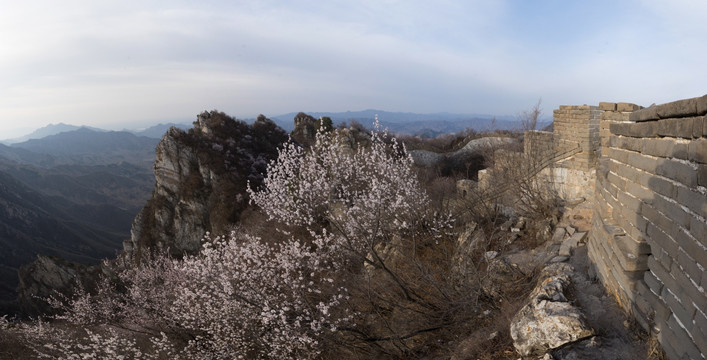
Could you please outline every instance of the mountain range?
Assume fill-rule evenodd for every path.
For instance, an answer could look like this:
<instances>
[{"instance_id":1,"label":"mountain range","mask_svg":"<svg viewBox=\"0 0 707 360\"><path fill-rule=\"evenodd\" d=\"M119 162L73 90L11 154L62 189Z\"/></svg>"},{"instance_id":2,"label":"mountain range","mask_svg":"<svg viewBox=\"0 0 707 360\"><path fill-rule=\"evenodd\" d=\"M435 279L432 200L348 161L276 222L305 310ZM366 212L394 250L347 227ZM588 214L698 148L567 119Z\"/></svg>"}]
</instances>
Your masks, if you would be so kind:
<instances>
[{"instance_id":1,"label":"mountain range","mask_svg":"<svg viewBox=\"0 0 707 360\"><path fill-rule=\"evenodd\" d=\"M84 127L54 126L52 130L61 132L38 139L32 139L6 146L0 144L0 250L0 314L14 312L16 308L13 302L18 281L17 271L21 265L32 262L39 253L87 264L96 263L105 258L114 257L121 248L124 240L130 238L130 226L135 216L149 198L155 181L152 166L155 156L155 147L159 140L126 132L106 131Z\"/></svg>"}]
</instances>

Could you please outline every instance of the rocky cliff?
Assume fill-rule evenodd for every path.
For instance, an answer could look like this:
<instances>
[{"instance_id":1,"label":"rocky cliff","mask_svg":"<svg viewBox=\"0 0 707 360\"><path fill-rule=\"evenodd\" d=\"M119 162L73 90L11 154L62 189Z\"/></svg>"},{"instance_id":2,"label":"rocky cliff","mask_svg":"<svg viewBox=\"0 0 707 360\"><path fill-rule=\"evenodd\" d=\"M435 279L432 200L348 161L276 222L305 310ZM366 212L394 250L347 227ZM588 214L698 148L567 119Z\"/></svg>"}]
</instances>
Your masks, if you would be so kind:
<instances>
[{"instance_id":1,"label":"rocky cliff","mask_svg":"<svg viewBox=\"0 0 707 360\"><path fill-rule=\"evenodd\" d=\"M249 180L252 186L260 186L268 162L277 157L277 148L287 140L287 134L273 122L261 115L252 126L215 110L198 115L193 128L186 131L171 127L157 146L154 168L156 182L152 197L133 222L130 239L124 242L124 256L133 261L138 261L151 251L168 250L173 257L198 251L203 236L206 232L223 233L228 230L228 226L238 221L241 213L247 207L248 201L245 190Z\"/></svg>"}]
</instances>

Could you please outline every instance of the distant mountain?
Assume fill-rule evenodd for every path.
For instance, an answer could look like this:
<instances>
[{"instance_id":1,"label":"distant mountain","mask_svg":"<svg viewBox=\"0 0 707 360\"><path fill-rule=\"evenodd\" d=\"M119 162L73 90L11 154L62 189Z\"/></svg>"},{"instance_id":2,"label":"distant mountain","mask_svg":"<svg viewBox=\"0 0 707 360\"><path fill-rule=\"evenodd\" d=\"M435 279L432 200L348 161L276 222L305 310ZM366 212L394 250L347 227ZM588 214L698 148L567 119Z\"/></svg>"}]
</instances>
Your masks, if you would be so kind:
<instances>
[{"instance_id":1,"label":"distant mountain","mask_svg":"<svg viewBox=\"0 0 707 360\"><path fill-rule=\"evenodd\" d=\"M51 124L44 127L38 129L27 135L18 138L1 140L5 144L10 144L19 143L34 139L40 139L48 136L55 135L60 133L72 131L77 130L81 128L85 128L90 129L96 131L103 131L96 128L82 126L78 126L61 123L56 124Z\"/></svg>"},{"instance_id":2,"label":"distant mountain","mask_svg":"<svg viewBox=\"0 0 707 360\"><path fill-rule=\"evenodd\" d=\"M316 112L306 113L316 118L327 116L331 118L335 124L355 120L368 128L372 126L376 113L382 126L395 133L415 135L425 134L430 137L445 133L452 133L471 128L477 131L496 130L512 130L520 128L520 122L513 116L497 116L481 114L457 114L443 112L439 113L425 114L383 111L370 109L361 111L333 112ZM297 113L289 113L273 117L273 120L286 130L291 132L294 127L294 118ZM550 120L543 119L545 124Z\"/></svg>"},{"instance_id":3,"label":"distant mountain","mask_svg":"<svg viewBox=\"0 0 707 360\"><path fill-rule=\"evenodd\" d=\"M97 263L100 259L114 256L125 236L125 232L119 232L97 226L91 221L91 217L99 216L99 211L103 211L100 206L94 206L72 214L61 208L61 198L51 198L32 189L5 172L0 171L0 250L0 312L11 311L18 279L17 270L20 265L32 261L38 253L52 255L84 263ZM107 213L102 216L116 216L110 208Z\"/></svg>"},{"instance_id":4,"label":"distant mountain","mask_svg":"<svg viewBox=\"0 0 707 360\"><path fill-rule=\"evenodd\" d=\"M51 156L54 160L53 165L65 164L98 165L112 164L126 162L150 168L154 160L154 151L159 139L139 136L123 131L98 131L83 127L78 129L20 143L12 144L11 148L23 149L39 154L45 154Z\"/></svg>"},{"instance_id":5,"label":"distant mountain","mask_svg":"<svg viewBox=\"0 0 707 360\"><path fill-rule=\"evenodd\" d=\"M146 129L142 130L128 131L137 136L141 136L150 138L161 139L164 135L171 127L175 127L183 130L187 130L193 126L190 124L166 123L168 124L160 124L152 126Z\"/></svg>"}]
</instances>

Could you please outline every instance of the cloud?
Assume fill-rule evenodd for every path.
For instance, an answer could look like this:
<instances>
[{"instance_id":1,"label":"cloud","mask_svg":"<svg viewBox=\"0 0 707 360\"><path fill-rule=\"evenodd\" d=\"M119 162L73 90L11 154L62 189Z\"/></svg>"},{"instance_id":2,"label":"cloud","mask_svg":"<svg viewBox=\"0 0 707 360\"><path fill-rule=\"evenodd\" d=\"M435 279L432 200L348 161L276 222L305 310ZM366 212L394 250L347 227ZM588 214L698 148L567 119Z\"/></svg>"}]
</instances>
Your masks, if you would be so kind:
<instances>
[{"instance_id":1,"label":"cloud","mask_svg":"<svg viewBox=\"0 0 707 360\"><path fill-rule=\"evenodd\" d=\"M700 18L706 7L702 2L662 2L649 0L617 3L606 1L589 2L425 1L310 1L306 0L242 2L238 1L102 2L76 0L59 3L51 1L7 2L0 14L0 34L8 46L0 47L0 117L28 121L100 121L90 113L98 113L108 121L160 119L189 117L205 109L217 108L238 116L252 116L261 112L271 115L293 111L336 111L369 108L421 112L449 111L512 114L530 106L541 96L547 109L562 104L620 100L635 101L644 104L700 95L705 78L702 61L707 54L701 39L707 28Z\"/></svg>"}]
</instances>

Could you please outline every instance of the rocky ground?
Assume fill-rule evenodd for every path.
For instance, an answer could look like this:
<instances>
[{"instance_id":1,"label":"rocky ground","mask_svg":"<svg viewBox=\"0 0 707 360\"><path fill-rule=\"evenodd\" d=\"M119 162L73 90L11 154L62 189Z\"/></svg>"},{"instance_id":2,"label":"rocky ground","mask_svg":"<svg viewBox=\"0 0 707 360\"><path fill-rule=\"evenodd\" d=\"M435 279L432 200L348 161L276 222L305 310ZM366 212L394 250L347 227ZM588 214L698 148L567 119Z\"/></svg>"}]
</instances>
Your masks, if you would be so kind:
<instances>
[{"instance_id":1,"label":"rocky ground","mask_svg":"<svg viewBox=\"0 0 707 360\"><path fill-rule=\"evenodd\" d=\"M514 339L514 347L526 359L554 359L558 360L593 359L662 359L663 355L645 333L623 313L616 303L606 292L598 279L588 258L585 242L591 229L592 203L585 201L567 209L562 219L556 227L552 239L537 248L509 254L504 256L510 263L524 271L545 266L539 277L536 287L530 295L528 303L514 317L511 324L511 335Z\"/></svg>"}]
</instances>

